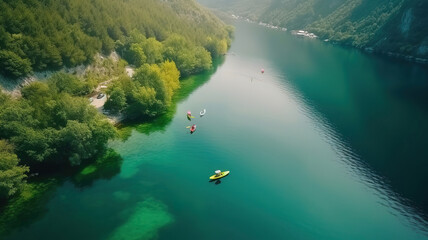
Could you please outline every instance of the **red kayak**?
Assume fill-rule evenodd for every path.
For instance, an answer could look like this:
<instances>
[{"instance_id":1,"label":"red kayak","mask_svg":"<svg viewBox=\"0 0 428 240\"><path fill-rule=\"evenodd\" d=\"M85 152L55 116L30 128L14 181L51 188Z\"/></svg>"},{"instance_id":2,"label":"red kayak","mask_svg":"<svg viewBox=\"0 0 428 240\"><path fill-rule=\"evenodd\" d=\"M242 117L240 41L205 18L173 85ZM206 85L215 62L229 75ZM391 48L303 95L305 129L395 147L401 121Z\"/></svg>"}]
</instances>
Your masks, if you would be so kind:
<instances>
[{"instance_id":1,"label":"red kayak","mask_svg":"<svg viewBox=\"0 0 428 240\"><path fill-rule=\"evenodd\" d=\"M193 127L190 128L190 132L193 133L196 129L196 125L195 124L191 126Z\"/></svg>"}]
</instances>

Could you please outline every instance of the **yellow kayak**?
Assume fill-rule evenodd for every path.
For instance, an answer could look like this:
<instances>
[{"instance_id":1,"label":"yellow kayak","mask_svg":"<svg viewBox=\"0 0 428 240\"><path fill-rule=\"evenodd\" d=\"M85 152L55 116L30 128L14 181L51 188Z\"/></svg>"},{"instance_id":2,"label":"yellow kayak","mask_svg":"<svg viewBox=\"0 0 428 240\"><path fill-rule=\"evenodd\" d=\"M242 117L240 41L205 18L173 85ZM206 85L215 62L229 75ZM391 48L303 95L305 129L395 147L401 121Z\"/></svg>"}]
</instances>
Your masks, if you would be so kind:
<instances>
[{"instance_id":1,"label":"yellow kayak","mask_svg":"<svg viewBox=\"0 0 428 240\"><path fill-rule=\"evenodd\" d=\"M231 172L229 171L223 171L225 172L221 172L219 176L215 175L210 176L210 179L213 180L222 178L226 176Z\"/></svg>"}]
</instances>

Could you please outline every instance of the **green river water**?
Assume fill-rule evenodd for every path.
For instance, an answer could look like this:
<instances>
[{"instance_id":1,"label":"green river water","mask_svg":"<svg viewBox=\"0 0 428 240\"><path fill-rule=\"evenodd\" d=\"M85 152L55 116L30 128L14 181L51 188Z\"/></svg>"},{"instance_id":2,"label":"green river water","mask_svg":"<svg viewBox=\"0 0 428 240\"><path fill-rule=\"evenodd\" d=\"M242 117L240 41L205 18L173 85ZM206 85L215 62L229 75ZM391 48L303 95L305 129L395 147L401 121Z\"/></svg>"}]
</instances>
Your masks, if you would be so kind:
<instances>
[{"instance_id":1,"label":"green river water","mask_svg":"<svg viewBox=\"0 0 428 240\"><path fill-rule=\"evenodd\" d=\"M32 209L37 212L13 225L1 239L274 239L427 239L428 187L427 189L428 150L426 137L428 133L428 69L423 66L365 54L353 49L347 49L315 40L298 38L286 33L243 22L236 22L235 39L229 52L214 71L185 80L182 94L175 109L156 123L125 128L129 134L126 140L116 140L109 145L124 159L104 168L112 170L89 181L77 181L95 170L87 167L80 177L66 178ZM218 182L209 182L208 178L216 169L231 170L230 175ZM197 131L192 136L186 126L197 123ZM188 109L197 116L190 122L185 118ZM199 117L198 112L205 107L208 111L204 117Z\"/></svg>"}]
</instances>

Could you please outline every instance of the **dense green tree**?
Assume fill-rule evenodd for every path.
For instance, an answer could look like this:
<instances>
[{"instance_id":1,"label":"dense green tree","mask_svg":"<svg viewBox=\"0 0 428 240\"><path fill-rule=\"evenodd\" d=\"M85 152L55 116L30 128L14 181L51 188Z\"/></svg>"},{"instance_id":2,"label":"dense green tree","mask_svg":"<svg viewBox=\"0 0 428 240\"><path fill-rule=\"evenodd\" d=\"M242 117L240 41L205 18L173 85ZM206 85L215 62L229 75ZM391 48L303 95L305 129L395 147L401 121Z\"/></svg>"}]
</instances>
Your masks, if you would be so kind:
<instances>
[{"instance_id":1,"label":"dense green tree","mask_svg":"<svg viewBox=\"0 0 428 240\"><path fill-rule=\"evenodd\" d=\"M179 79L180 73L176 67L174 62L170 61L166 61L160 64L145 64L139 68L137 70L132 79L124 76L113 82L113 83L108 90L109 97L104 108L113 112L118 112L123 111L126 116L131 119L140 118L151 118L163 113L171 103L172 96L180 86Z\"/></svg>"},{"instance_id":2,"label":"dense green tree","mask_svg":"<svg viewBox=\"0 0 428 240\"><path fill-rule=\"evenodd\" d=\"M58 139L58 135L56 130L51 128L45 129L35 129L23 126L20 130L17 135L13 136L10 140L16 147L16 152L23 162L30 166L39 164L45 161L49 161L53 159L58 153L61 149L56 149L55 145Z\"/></svg>"},{"instance_id":3,"label":"dense green tree","mask_svg":"<svg viewBox=\"0 0 428 240\"><path fill-rule=\"evenodd\" d=\"M51 76L48 80L48 84L51 89L59 93L63 92L68 93L75 96L79 96L81 95L88 94L91 89L90 89L89 85L84 82L77 77L77 76L69 74L62 72L58 72Z\"/></svg>"},{"instance_id":4,"label":"dense green tree","mask_svg":"<svg viewBox=\"0 0 428 240\"><path fill-rule=\"evenodd\" d=\"M142 117L151 118L156 116L164 112L165 106L162 101L156 98L157 93L154 88L142 86L135 89L132 93L132 101L127 110L127 115L131 118L138 118Z\"/></svg>"},{"instance_id":5,"label":"dense green tree","mask_svg":"<svg viewBox=\"0 0 428 240\"><path fill-rule=\"evenodd\" d=\"M228 48L228 44L226 39L220 40L214 39L210 37L207 38L207 42L205 45L206 50L207 50L211 53L213 57L226 54Z\"/></svg>"},{"instance_id":6,"label":"dense green tree","mask_svg":"<svg viewBox=\"0 0 428 240\"><path fill-rule=\"evenodd\" d=\"M118 113L125 109L127 105L126 100L126 96L124 90L118 87L114 88L109 92L109 94L108 98L104 106L104 109L109 111L112 113Z\"/></svg>"},{"instance_id":7,"label":"dense green tree","mask_svg":"<svg viewBox=\"0 0 428 240\"><path fill-rule=\"evenodd\" d=\"M147 58L146 54L145 54L142 46L138 43L133 43L130 48L129 50L129 54L128 61L129 61L135 65L136 67L140 67L141 66L145 63L147 62Z\"/></svg>"},{"instance_id":8,"label":"dense green tree","mask_svg":"<svg viewBox=\"0 0 428 240\"><path fill-rule=\"evenodd\" d=\"M166 61L160 65L160 76L165 85L168 97L168 101L166 102L170 102L171 98L175 92L176 90L180 88L180 83L179 81L180 73L177 68L174 62L170 61Z\"/></svg>"},{"instance_id":9,"label":"dense green tree","mask_svg":"<svg viewBox=\"0 0 428 240\"><path fill-rule=\"evenodd\" d=\"M146 63L151 64L158 63L162 62L163 58L163 44L155 39L156 38L149 38L142 43L143 49L147 57Z\"/></svg>"},{"instance_id":10,"label":"dense green tree","mask_svg":"<svg viewBox=\"0 0 428 240\"><path fill-rule=\"evenodd\" d=\"M11 51L4 50L0 50L0 73L6 76L8 76L14 78L24 76L32 72L31 62L27 59L26 58L22 58L18 55Z\"/></svg>"},{"instance_id":11,"label":"dense green tree","mask_svg":"<svg viewBox=\"0 0 428 240\"><path fill-rule=\"evenodd\" d=\"M69 158L68 159L71 165L80 165L83 159L87 159L91 157L92 153L91 148L92 148L90 139L92 138L92 133L88 125L74 120L68 120L66 127L62 128L60 134L62 143L68 145L64 149L65 153L62 153Z\"/></svg>"},{"instance_id":12,"label":"dense green tree","mask_svg":"<svg viewBox=\"0 0 428 240\"><path fill-rule=\"evenodd\" d=\"M168 96L167 91L165 84L162 80L162 78L159 66L155 64L149 65L150 64L145 64L137 70L133 77L133 79L139 86L143 86L154 90L156 94L155 95L156 99L160 101L163 105L167 105L168 100L172 96Z\"/></svg>"},{"instance_id":13,"label":"dense green tree","mask_svg":"<svg viewBox=\"0 0 428 240\"><path fill-rule=\"evenodd\" d=\"M31 116L38 122L38 127L44 127L48 126L51 121L50 116L51 112L50 112L52 108L55 103L53 99L53 93L49 88L47 84L39 82L33 82L33 83L24 87L21 92L24 100L20 102L21 108L26 109L31 112ZM25 107L25 103L27 103L28 107ZM29 107L30 105L33 107Z\"/></svg>"},{"instance_id":14,"label":"dense green tree","mask_svg":"<svg viewBox=\"0 0 428 240\"><path fill-rule=\"evenodd\" d=\"M29 168L25 166L19 166L19 160L17 156L13 150L13 146L4 140L0 140L0 199L6 199L10 197L19 192L23 185L25 184L26 174L29 170Z\"/></svg>"},{"instance_id":15,"label":"dense green tree","mask_svg":"<svg viewBox=\"0 0 428 240\"><path fill-rule=\"evenodd\" d=\"M111 84L113 85L108 90L109 92L116 88L119 88L123 90L125 94L126 98L126 101L129 103L132 99L132 92L136 87L134 83L130 77L126 76L122 76Z\"/></svg>"},{"instance_id":16,"label":"dense green tree","mask_svg":"<svg viewBox=\"0 0 428 240\"><path fill-rule=\"evenodd\" d=\"M202 47L196 47L194 50L194 59L196 59L196 61L195 68L188 73L191 74L198 72L205 71L211 68L212 64L212 59L209 52Z\"/></svg>"},{"instance_id":17,"label":"dense green tree","mask_svg":"<svg viewBox=\"0 0 428 240\"><path fill-rule=\"evenodd\" d=\"M166 59L174 61L176 65L182 76L187 76L191 74L206 70L207 70L211 67L212 61L210 53L202 47L198 46L194 46L187 40L183 37L179 35L174 34L164 41L165 49L164 55Z\"/></svg>"}]
</instances>

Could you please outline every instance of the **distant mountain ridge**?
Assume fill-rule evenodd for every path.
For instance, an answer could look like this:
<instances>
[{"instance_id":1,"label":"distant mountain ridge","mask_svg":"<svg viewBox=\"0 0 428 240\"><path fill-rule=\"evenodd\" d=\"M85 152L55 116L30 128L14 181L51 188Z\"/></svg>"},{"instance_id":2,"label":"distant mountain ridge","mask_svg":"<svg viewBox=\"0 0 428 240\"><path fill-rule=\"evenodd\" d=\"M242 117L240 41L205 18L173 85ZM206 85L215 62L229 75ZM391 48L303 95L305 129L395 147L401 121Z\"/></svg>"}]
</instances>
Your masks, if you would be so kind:
<instances>
[{"instance_id":1,"label":"distant mountain ridge","mask_svg":"<svg viewBox=\"0 0 428 240\"><path fill-rule=\"evenodd\" d=\"M327 39L341 44L393 55L428 59L428 1L420 0L379 0L375 1L369 0L267 0L263 1L251 0L199 0L203 4L212 8L216 8L255 20L269 23L290 29L303 29L316 34L322 39Z\"/></svg>"}]
</instances>

